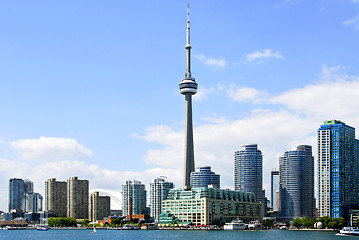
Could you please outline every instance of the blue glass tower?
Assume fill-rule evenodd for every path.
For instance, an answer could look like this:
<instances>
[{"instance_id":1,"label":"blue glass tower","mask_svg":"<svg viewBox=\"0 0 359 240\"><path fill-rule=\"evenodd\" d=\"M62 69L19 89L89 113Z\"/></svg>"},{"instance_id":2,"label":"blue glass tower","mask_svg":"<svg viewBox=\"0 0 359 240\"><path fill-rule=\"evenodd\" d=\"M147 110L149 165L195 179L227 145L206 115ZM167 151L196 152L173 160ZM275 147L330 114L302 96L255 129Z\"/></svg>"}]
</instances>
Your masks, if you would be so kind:
<instances>
[{"instance_id":1,"label":"blue glass tower","mask_svg":"<svg viewBox=\"0 0 359 240\"><path fill-rule=\"evenodd\" d=\"M285 152L283 156L279 160L279 174L280 178L279 182L280 186L280 217L290 219L302 217L314 217L315 202L314 197L314 158L312 155L312 147L308 145L299 145L296 150Z\"/></svg>"},{"instance_id":2,"label":"blue glass tower","mask_svg":"<svg viewBox=\"0 0 359 240\"><path fill-rule=\"evenodd\" d=\"M28 210L33 210L31 209L27 209L27 195L32 195L33 193L33 182L30 182L32 181L25 179L24 181L23 179L11 178L9 181L9 211L13 210L11 209L21 210L25 212Z\"/></svg>"},{"instance_id":3,"label":"blue glass tower","mask_svg":"<svg viewBox=\"0 0 359 240\"><path fill-rule=\"evenodd\" d=\"M325 121L318 130L318 198L319 216L342 217L347 218L349 210L358 205L358 176L358 140L355 139L355 129L338 120L333 120L329 121Z\"/></svg>"},{"instance_id":4,"label":"blue glass tower","mask_svg":"<svg viewBox=\"0 0 359 240\"><path fill-rule=\"evenodd\" d=\"M220 175L216 174L214 174L216 173L211 171L211 167L210 166L206 166L204 167L200 167L198 172L192 172L190 178L190 183L191 187L196 188L205 187L207 187L212 184L213 188L220 188Z\"/></svg>"},{"instance_id":5,"label":"blue glass tower","mask_svg":"<svg viewBox=\"0 0 359 240\"><path fill-rule=\"evenodd\" d=\"M16 209L18 210L22 209L24 210L22 201L24 200L25 196L25 190L24 181L21 179L19 179L13 178L9 180L9 213L12 209Z\"/></svg>"},{"instance_id":6,"label":"blue glass tower","mask_svg":"<svg viewBox=\"0 0 359 240\"><path fill-rule=\"evenodd\" d=\"M237 151L235 152L234 163L234 174L235 190L238 191L242 190L248 192L254 192L257 202L261 202L263 205L263 215L266 215L267 201L265 197L265 193L262 187L263 177L263 163L262 152L257 148L257 144L252 144L248 145L244 145L245 150Z\"/></svg>"}]
</instances>

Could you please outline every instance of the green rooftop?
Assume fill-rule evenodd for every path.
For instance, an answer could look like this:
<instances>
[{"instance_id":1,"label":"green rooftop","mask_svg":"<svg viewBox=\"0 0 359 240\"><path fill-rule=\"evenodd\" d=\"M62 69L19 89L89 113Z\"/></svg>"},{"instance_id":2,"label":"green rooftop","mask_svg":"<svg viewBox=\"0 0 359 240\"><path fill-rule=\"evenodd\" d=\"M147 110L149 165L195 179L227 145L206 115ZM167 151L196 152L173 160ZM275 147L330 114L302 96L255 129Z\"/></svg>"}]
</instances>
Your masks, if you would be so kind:
<instances>
[{"instance_id":1,"label":"green rooftop","mask_svg":"<svg viewBox=\"0 0 359 240\"><path fill-rule=\"evenodd\" d=\"M328 121L324 121L324 125L341 124L340 123L346 124L338 120L330 120Z\"/></svg>"}]
</instances>

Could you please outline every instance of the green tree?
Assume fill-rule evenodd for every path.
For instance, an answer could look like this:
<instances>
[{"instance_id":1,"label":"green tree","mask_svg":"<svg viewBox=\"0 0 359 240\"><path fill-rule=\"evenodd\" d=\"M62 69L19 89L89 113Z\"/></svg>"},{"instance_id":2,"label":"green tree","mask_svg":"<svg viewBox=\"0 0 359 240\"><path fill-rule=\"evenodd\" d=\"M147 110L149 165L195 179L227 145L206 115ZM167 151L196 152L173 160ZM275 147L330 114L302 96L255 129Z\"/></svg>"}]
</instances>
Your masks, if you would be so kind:
<instances>
[{"instance_id":1,"label":"green tree","mask_svg":"<svg viewBox=\"0 0 359 240\"><path fill-rule=\"evenodd\" d=\"M293 221L293 222L292 226L298 228L299 228L303 226L303 220L300 218L295 218Z\"/></svg>"},{"instance_id":2,"label":"green tree","mask_svg":"<svg viewBox=\"0 0 359 240\"><path fill-rule=\"evenodd\" d=\"M338 230L343 228L344 221L345 220L341 217L337 218L333 218L331 222L329 223L328 227L332 229Z\"/></svg>"},{"instance_id":3,"label":"green tree","mask_svg":"<svg viewBox=\"0 0 359 240\"><path fill-rule=\"evenodd\" d=\"M83 226L89 226L89 222L90 223L89 219L83 219L81 223L79 223Z\"/></svg>"},{"instance_id":4,"label":"green tree","mask_svg":"<svg viewBox=\"0 0 359 240\"><path fill-rule=\"evenodd\" d=\"M273 227L274 224L272 220L271 219L267 219L263 222L263 226L266 228L270 228Z\"/></svg>"},{"instance_id":5,"label":"green tree","mask_svg":"<svg viewBox=\"0 0 359 240\"><path fill-rule=\"evenodd\" d=\"M302 219L303 223L303 227L304 226L307 228L314 228L315 219L308 217L306 217Z\"/></svg>"},{"instance_id":6,"label":"green tree","mask_svg":"<svg viewBox=\"0 0 359 240\"><path fill-rule=\"evenodd\" d=\"M57 226L56 221L57 223L57 218L51 217L50 219L49 217L48 224L50 227L54 227Z\"/></svg>"},{"instance_id":7,"label":"green tree","mask_svg":"<svg viewBox=\"0 0 359 240\"><path fill-rule=\"evenodd\" d=\"M72 227L77 226L77 223L75 218L63 218L57 217L59 218L51 217L48 222L48 225L52 227Z\"/></svg>"},{"instance_id":8,"label":"green tree","mask_svg":"<svg viewBox=\"0 0 359 240\"><path fill-rule=\"evenodd\" d=\"M110 226L113 227L119 226L121 224L121 220L117 219L111 219L111 221Z\"/></svg>"},{"instance_id":9,"label":"green tree","mask_svg":"<svg viewBox=\"0 0 359 240\"><path fill-rule=\"evenodd\" d=\"M324 216L319 218L319 223L320 221L323 225L323 227L324 229L328 227L329 223L333 220L328 216Z\"/></svg>"}]
</instances>

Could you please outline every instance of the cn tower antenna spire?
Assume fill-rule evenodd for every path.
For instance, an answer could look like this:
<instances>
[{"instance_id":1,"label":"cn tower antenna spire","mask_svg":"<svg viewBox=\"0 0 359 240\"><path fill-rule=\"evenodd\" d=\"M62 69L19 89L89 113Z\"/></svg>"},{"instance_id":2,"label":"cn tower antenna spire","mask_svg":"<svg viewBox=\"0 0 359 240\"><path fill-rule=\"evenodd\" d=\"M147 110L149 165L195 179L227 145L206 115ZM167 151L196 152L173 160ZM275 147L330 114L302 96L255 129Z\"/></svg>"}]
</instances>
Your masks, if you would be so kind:
<instances>
[{"instance_id":1,"label":"cn tower antenna spire","mask_svg":"<svg viewBox=\"0 0 359 240\"><path fill-rule=\"evenodd\" d=\"M187 52L187 71L185 76L187 77L191 77L191 53L190 36L190 27L189 10L189 5L188 3L188 7L187 22L187 40L185 48L186 48Z\"/></svg>"}]
</instances>

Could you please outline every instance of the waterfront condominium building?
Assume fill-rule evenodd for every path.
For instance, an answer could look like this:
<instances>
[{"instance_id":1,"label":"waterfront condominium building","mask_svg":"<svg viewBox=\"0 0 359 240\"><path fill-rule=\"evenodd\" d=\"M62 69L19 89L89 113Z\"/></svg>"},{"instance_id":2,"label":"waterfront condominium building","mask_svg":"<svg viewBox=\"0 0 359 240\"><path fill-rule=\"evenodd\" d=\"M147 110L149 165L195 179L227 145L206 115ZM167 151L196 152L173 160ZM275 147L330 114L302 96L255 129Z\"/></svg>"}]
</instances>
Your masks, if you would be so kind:
<instances>
[{"instance_id":1,"label":"waterfront condominium building","mask_svg":"<svg viewBox=\"0 0 359 240\"><path fill-rule=\"evenodd\" d=\"M242 191L237 191L212 188L191 188L190 190L182 189L171 189L165 201L162 201L162 213L171 213L182 222L191 222L195 225L206 225L223 224L239 218L244 221L261 220L263 216L262 213L262 204L255 201L254 193L249 193Z\"/></svg>"},{"instance_id":2,"label":"waterfront condominium building","mask_svg":"<svg viewBox=\"0 0 359 240\"><path fill-rule=\"evenodd\" d=\"M37 213L42 211L43 199L43 197L38 193L32 193L30 194L26 194L26 208L27 212L32 212Z\"/></svg>"},{"instance_id":3,"label":"waterfront condominium building","mask_svg":"<svg viewBox=\"0 0 359 240\"><path fill-rule=\"evenodd\" d=\"M216 173L211 171L211 167L210 166L207 166L203 167L199 167L199 171L193 172L191 172L190 181L190 186L194 188L205 187L207 187L211 185L214 188L220 188L220 175L216 174L214 174Z\"/></svg>"},{"instance_id":4,"label":"waterfront condominium building","mask_svg":"<svg viewBox=\"0 0 359 240\"><path fill-rule=\"evenodd\" d=\"M160 177L155 179L154 179L152 183L150 183L150 216L156 221L160 220L159 219L159 215L161 214L161 205L163 200L166 200L168 193L170 189L174 188L174 184L171 182L166 182L164 178Z\"/></svg>"},{"instance_id":5,"label":"waterfront condominium building","mask_svg":"<svg viewBox=\"0 0 359 240\"><path fill-rule=\"evenodd\" d=\"M89 210L89 181L87 180L79 180L78 177L73 177L68 180L67 181L67 217L72 217L76 219L83 219L88 218Z\"/></svg>"},{"instance_id":6,"label":"waterfront condominium building","mask_svg":"<svg viewBox=\"0 0 359 240\"><path fill-rule=\"evenodd\" d=\"M262 152L257 148L257 144L252 144L248 145L244 145L244 150L238 151L235 152L234 161L234 174L235 190L239 191L252 192L255 194L256 201L263 203L263 210L264 216L266 213L266 202L265 193L262 187L263 175L263 165Z\"/></svg>"},{"instance_id":7,"label":"waterfront condominium building","mask_svg":"<svg viewBox=\"0 0 359 240\"><path fill-rule=\"evenodd\" d=\"M89 218L90 222L94 222L98 220L102 220L105 218L110 216L110 197L108 196L101 196L100 197L99 192L95 192L91 194L89 204Z\"/></svg>"},{"instance_id":8,"label":"waterfront condominium building","mask_svg":"<svg viewBox=\"0 0 359 240\"><path fill-rule=\"evenodd\" d=\"M130 213L134 215L139 215L146 214L147 211L146 206L146 194L145 185L143 184L139 181L131 180L127 180L125 184L122 185L122 204L123 216L126 216L130 214ZM132 206L132 211L130 211L130 206Z\"/></svg>"},{"instance_id":9,"label":"waterfront condominium building","mask_svg":"<svg viewBox=\"0 0 359 240\"><path fill-rule=\"evenodd\" d=\"M358 176L358 140L355 139L355 129L338 120L333 120L329 121L325 121L318 130L318 199L319 217L325 216L329 216L333 218L338 217L343 217L347 220L348 211L358 204Z\"/></svg>"},{"instance_id":10,"label":"waterfront condominium building","mask_svg":"<svg viewBox=\"0 0 359 240\"><path fill-rule=\"evenodd\" d=\"M64 181L56 181L56 178L48 179L45 183L45 210L48 211L52 212L54 214L58 217L66 217L67 215L67 183Z\"/></svg>"},{"instance_id":11,"label":"waterfront condominium building","mask_svg":"<svg viewBox=\"0 0 359 240\"><path fill-rule=\"evenodd\" d=\"M21 210L25 212L27 211L27 195L33 194L33 182L30 182L32 181L25 179L24 181L23 179L11 178L9 181L9 212L14 209L17 210Z\"/></svg>"},{"instance_id":12,"label":"waterfront condominium building","mask_svg":"<svg viewBox=\"0 0 359 240\"><path fill-rule=\"evenodd\" d=\"M272 170L271 173L271 200L270 205L273 211L279 211L279 205L277 205L277 189L279 192L279 171L275 170Z\"/></svg>"},{"instance_id":13,"label":"waterfront condominium building","mask_svg":"<svg viewBox=\"0 0 359 240\"><path fill-rule=\"evenodd\" d=\"M286 151L283 156L279 160L279 172L280 176L279 180L280 188L280 217L288 219L307 217L314 217L315 206L314 193L314 158L312 155L312 147L308 145L299 145L296 150L290 151Z\"/></svg>"}]
</instances>

